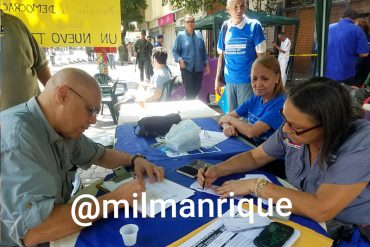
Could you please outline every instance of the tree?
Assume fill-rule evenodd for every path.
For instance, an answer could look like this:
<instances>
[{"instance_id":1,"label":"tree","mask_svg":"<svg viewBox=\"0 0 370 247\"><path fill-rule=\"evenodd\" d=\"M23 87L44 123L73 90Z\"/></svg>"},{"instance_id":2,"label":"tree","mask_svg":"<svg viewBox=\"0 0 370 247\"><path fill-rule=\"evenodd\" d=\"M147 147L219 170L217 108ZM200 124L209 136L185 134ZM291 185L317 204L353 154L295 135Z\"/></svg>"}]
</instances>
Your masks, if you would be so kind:
<instances>
[{"instance_id":1,"label":"tree","mask_svg":"<svg viewBox=\"0 0 370 247\"><path fill-rule=\"evenodd\" d=\"M127 31L135 31L135 26L131 23L134 22L140 22L144 21L144 14L143 16L144 11L147 7L146 0L120 0L121 12L121 22L122 28L121 37L123 48L123 57L124 61L128 61L128 55L127 48L125 42L125 38Z\"/></svg>"},{"instance_id":2,"label":"tree","mask_svg":"<svg viewBox=\"0 0 370 247\"><path fill-rule=\"evenodd\" d=\"M175 7L176 8L185 8L187 12L192 13L196 13L200 10L212 10L214 6L219 5L226 6L227 0L169 0L171 5ZM272 13L277 10L277 0L266 0L264 11L265 11L271 14ZM254 10L258 11L262 11L262 1L264 0L249 0L253 3L254 9ZM303 1L305 0L300 0Z\"/></svg>"},{"instance_id":3,"label":"tree","mask_svg":"<svg viewBox=\"0 0 370 247\"><path fill-rule=\"evenodd\" d=\"M262 4L263 0L251 0L251 1L253 4L254 10L259 11L263 11L267 12L271 14L276 11L277 7L277 0L266 0L265 3L264 10L262 10Z\"/></svg>"},{"instance_id":4,"label":"tree","mask_svg":"<svg viewBox=\"0 0 370 247\"><path fill-rule=\"evenodd\" d=\"M173 7L178 8L185 8L186 12L191 13L196 13L200 11L198 10L212 10L215 5L219 5L220 4L224 6L226 6L226 4L227 0L169 0L170 3Z\"/></svg>"}]
</instances>

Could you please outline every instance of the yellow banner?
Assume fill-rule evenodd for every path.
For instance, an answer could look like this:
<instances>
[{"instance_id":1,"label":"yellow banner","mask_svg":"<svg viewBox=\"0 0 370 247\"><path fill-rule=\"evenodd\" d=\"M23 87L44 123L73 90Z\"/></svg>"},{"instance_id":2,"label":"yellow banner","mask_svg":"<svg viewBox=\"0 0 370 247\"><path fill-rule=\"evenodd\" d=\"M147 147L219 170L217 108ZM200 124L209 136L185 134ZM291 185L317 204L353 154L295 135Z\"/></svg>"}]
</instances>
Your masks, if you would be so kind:
<instances>
[{"instance_id":1,"label":"yellow banner","mask_svg":"<svg viewBox=\"0 0 370 247\"><path fill-rule=\"evenodd\" d=\"M0 8L5 12L18 17L25 23L41 46L46 47L57 47L62 46L66 47L79 46L102 47L118 47L121 43L120 4L120 0L20 0L0 0ZM4 34L6 36L6 29Z\"/></svg>"}]
</instances>

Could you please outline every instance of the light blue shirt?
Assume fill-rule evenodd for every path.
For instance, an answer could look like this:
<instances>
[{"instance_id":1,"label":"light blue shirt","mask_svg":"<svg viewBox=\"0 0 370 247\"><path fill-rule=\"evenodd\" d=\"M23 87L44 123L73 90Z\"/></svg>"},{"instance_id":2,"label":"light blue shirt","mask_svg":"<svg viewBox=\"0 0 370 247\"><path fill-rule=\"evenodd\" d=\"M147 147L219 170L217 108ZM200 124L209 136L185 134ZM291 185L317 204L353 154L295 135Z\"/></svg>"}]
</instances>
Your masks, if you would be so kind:
<instances>
[{"instance_id":1,"label":"light blue shirt","mask_svg":"<svg viewBox=\"0 0 370 247\"><path fill-rule=\"evenodd\" d=\"M244 16L243 21L237 25L233 25L230 20L224 23L221 29L217 46L218 52L225 52L225 66L224 70L225 80L227 83L236 84L250 83L251 67L257 56L256 47L264 41L266 40L260 22L254 19L250 19ZM228 27L224 39L223 26L227 23Z\"/></svg>"},{"instance_id":2,"label":"light blue shirt","mask_svg":"<svg viewBox=\"0 0 370 247\"><path fill-rule=\"evenodd\" d=\"M162 89L164 84L165 83L172 79L171 78L170 72L167 67L167 66L160 68L154 71L153 78L153 83L156 89Z\"/></svg>"},{"instance_id":3,"label":"light blue shirt","mask_svg":"<svg viewBox=\"0 0 370 247\"><path fill-rule=\"evenodd\" d=\"M186 64L186 70L193 72L195 69L195 72L199 72L203 71L204 65L209 63L208 61L208 57L204 41L202 35L199 31L194 30L193 35L188 34L186 30L184 31L180 31L177 36L175 42L173 49L173 55L176 62L184 60Z\"/></svg>"},{"instance_id":4,"label":"light blue shirt","mask_svg":"<svg viewBox=\"0 0 370 247\"><path fill-rule=\"evenodd\" d=\"M355 123L355 132L347 138L334 156L335 160L333 164L328 167L326 163L321 169L316 161L312 166L310 163L310 153L308 149L308 145L295 143L279 128L267 141L262 144L263 149L269 156L277 158L285 158L285 170L288 180L291 184L305 192L312 193L316 193L321 184L342 184L344 185L362 182L368 182L367 187L354 200L335 216L335 219L345 222L355 224L370 224L370 162L370 140L369 136L370 130L370 122L365 120L357 120Z\"/></svg>"},{"instance_id":5,"label":"light blue shirt","mask_svg":"<svg viewBox=\"0 0 370 247\"><path fill-rule=\"evenodd\" d=\"M104 148L83 135L77 139L67 139L57 134L45 117L34 96L27 102L14 107L0 113L1 121L1 196L0 201L1 209L1 227L2 239L0 239L0 246L9 246L22 245L21 240L30 229L40 224L49 216L55 205L65 204L70 198L75 171L72 164L85 169L89 168L104 152Z\"/></svg>"}]
</instances>

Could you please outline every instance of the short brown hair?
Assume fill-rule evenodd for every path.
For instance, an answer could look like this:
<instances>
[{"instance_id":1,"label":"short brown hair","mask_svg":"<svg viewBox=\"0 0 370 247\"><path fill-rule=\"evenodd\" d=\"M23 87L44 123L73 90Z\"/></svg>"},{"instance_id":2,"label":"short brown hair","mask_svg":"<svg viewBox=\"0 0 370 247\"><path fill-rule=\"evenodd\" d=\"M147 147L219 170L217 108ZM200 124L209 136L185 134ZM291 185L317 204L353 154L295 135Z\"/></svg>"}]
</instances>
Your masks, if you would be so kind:
<instances>
[{"instance_id":1,"label":"short brown hair","mask_svg":"<svg viewBox=\"0 0 370 247\"><path fill-rule=\"evenodd\" d=\"M279 94L284 92L284 88L282 82L280 67L280 65L278 61L275 57L268 54L265 54L265 55L258 57L257 58L252 65L252 70L255 65L261 65L277 74L279 74L279 82L275 85L274 92L274 97Z\"/></svg>"},{"instance_id":2,"label":"short brown hair","mask_svg":"<svg viewBox=\"0 0 370 247\"><path fill-rule=\"evenodd\" d=\"M167 50L163 47L155 47L152 51L152 58L155 58L159 64L162 64L166 65L166 62L168 57Z\"/></svg>"}]
</instances>

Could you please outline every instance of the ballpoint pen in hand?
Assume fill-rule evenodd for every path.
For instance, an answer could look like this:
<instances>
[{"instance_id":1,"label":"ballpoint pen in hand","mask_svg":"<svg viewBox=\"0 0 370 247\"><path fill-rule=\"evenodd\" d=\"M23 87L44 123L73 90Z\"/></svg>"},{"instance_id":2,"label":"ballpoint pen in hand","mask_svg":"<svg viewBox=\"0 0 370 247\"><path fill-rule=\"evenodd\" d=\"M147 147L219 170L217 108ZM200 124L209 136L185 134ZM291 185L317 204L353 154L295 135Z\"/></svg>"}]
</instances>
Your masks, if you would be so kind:
<instances>
[{"instance_id":1,"label":"ballpoint pen in hand","mask_svg":"<svg viewBox=\"0 0 370 247\"><path fill-rule=\"evenodd\" d=\"M203 173L204 180L203 183L202 188L204 191L205 185L205 174L208 168L206 165Z\"/></svg>"}]
</instances>

